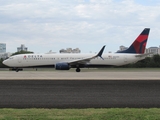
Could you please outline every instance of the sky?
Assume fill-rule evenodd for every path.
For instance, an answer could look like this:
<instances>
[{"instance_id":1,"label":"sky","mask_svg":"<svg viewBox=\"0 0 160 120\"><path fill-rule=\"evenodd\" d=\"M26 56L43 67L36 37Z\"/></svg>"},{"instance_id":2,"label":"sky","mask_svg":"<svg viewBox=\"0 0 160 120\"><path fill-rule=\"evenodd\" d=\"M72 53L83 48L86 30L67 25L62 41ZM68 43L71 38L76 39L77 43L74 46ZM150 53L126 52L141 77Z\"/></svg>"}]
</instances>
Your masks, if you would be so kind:
<instances>
[{"instance_id":1,"label":"sky","mask_svg":"<svg viewBox=\"0 0 160 120\"><path fill-rule=\"evenodd\" d=\"M116 52L119 48L119 46L123 45L129 47L131 44L142 31L145 28L151 28L149 37L147 47L159 47L160 43L160 0L0 0L0 43L6 43L7 52L16 52L18 47L22 44L25 44L29 51L32 51L36 53L45 53L51 50L54 52L59 52L60 49L73 48L79 48L82 53L98 52L102 47L104 45L106 45L105 52Z\"/></svg>"}]
</instances>

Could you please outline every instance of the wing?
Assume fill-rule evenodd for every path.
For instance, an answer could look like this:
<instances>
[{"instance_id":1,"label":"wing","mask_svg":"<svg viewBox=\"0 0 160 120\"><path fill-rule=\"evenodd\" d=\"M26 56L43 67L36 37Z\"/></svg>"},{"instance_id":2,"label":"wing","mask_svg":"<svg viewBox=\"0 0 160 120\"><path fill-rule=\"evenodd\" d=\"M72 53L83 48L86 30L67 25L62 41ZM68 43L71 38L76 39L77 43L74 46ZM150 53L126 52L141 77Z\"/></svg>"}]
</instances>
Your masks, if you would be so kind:
<instances>
[{"instance_id":1,"label":"wing","mask_svg":"<svg viewBox=\"0 0 160 120\"><path fill-rule=\"evenodd\" d=\"M82 65L89 63L87 62L91 62L89 61L97 57L101 57L103 60L102 55L105 47L104 45L97 55L90 57L77 60L69 62L67 63L72 66L73 65L84 64Z\"/></svg>"}]
</instances>

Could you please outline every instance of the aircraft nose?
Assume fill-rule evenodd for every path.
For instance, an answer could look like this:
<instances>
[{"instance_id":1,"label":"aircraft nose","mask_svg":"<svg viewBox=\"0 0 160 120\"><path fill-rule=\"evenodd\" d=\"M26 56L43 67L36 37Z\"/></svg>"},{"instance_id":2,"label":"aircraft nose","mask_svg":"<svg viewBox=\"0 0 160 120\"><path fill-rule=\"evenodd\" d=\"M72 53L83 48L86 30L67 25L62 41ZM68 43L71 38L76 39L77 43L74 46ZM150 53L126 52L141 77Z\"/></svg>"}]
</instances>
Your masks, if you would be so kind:
<instances>
[{"instance_id":1,"label":"aircraft nose","mask_svg":"<svg viewBox=\"0 0 160 120\"><path fill-rule=\"evenodd\" d=\"M4 60L3 63L5 65L7 65L7 60Z\"/></svg>"}]
</instances>

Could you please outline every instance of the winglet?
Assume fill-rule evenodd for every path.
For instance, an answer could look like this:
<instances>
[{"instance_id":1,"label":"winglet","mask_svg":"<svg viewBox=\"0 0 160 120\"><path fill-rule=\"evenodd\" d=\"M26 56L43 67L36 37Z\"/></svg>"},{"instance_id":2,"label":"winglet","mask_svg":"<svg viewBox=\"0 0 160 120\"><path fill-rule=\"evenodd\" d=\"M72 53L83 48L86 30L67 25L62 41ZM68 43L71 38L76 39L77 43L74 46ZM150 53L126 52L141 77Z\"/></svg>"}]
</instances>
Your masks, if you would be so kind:
<instances>
[{"instance_id":1,"label":"winglet","mask_svg":"<svg viewBox=\"0 0 160 120\"><path fill-rule=\"evenodd\" d=\"M99 57L103 59L102 56L105 46L105 44L96 56L97 57Z\"/></svg>"}]
</instances>

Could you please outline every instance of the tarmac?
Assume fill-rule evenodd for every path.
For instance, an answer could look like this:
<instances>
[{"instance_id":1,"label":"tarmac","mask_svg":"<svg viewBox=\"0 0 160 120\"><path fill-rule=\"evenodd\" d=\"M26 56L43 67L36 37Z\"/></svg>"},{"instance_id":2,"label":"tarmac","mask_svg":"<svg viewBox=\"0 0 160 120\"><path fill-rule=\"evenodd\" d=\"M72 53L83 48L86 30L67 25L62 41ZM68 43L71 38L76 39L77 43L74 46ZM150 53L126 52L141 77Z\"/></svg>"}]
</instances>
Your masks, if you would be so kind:
<instances>
[{"instance_id":1,"label":"tarmac","mask_svg":"<svg viewBox=\"0 0 160 120\"><path fill-rule=\"evenodd\" d=\"M132 108L160 108L160 80L0 80L0 108L61 108L117 108L127 108L125 107Z\"/></svg>"},{"instance_id":2,"label":"tarmac","mask_svg":"<svg viewBox=\"0 0 160 120\"><path fill-rule=\"evenodd\" d=\"M160 80L160 72L155 72L150 71L144 72L136 71L138 72L133 71L129 72L124 71L120 72L119 71L117 72L99 71L101 72L82 72L76 73L78 72L62 71L21 71L17 72L13 71L0 71L0 80Z\"/></svg>"},{"instance_id":3,"label":"tarmac","mask_svg":"<svg viewBox=\"0 0 160 120\"><path fill-rule=\"evenodd\" d=\"M93 72L88 71L78 73L71 71L22 71L18 72L12 71L0 71L0 108L123 108L127 107L132 108L160 108L160 75L158 71L140 71L123 71L122 72L116 71L91 71Z\"/></svg>"}]
</instances>

